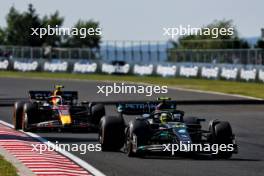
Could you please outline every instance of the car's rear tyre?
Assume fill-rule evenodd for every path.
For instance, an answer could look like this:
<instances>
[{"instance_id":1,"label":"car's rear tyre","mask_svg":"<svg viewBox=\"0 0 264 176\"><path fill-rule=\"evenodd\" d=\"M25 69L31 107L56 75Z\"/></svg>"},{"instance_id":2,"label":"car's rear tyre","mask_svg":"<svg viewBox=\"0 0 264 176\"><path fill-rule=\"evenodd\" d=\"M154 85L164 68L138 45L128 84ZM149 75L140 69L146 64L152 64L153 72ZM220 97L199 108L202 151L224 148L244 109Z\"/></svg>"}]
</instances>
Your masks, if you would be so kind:
<instances>
[{"instance_id":1,"label":"car's rear tyre","mask_svg":"<svg viewBox=\"0 0 264 176\"><path fill-rule=\"evenodd\" d=\"M34 124L34 118L38 118L33 116L36 116L36 112L37 108L35 104L33 103L25 103L23 107L22 125L22 130L26 132L31 130L30 126L33 122Z\"/></svg>"},{"instance_id":2,"label":"car's rear tyre","mask_svg":"<svg viewBox=\"0 0 264 176\"><path fill-rule=\"evenodd\" d=\"M217 121L213 123L212 124L209 128L210 132L211 144L216 144L220 145L223 144L227 145L229 144L233 144L233 135L231 126L229 122L223 121ZM233 151L220 151L216 154L212 154L213 157L217 159L228 159L232 157Z\"/></svg>"},{"instance_id":3,"label":"car's rear tyre","mask_svg":"<svg viewBox=\"0 0 264 176\"><path fill-rule=\"evenodd\" d=\"M125 135L125 123L123 118L122 117L110 116L103 116L100 122L99 127L99 141L101 145L103 151L115 151L119 150L123 147L124 143Z\"/></svg>"},{"instance_id":4,"label":"car's rear tyre","mask_svg":"<svg viewBox=\"0 0 264 176\"><path fill-rule=\"evenodd\" d=\"M91 109L91 122L94 124L98 125L102 117L105 116L105 108L103 104L96 104L92 106Z\"/></svg>"},{"instance_id":5,"label":"car's rear tyre","mask_svg":"<svg viewBox=\"0 0 264 176\"><path fill-rule=\"evenodd\" d=\"M13 110L13 121L14 129L17 130L22 129L22 122L23 110L24 102L20 101L19 102L15 102Z\"/></svg>"}]
</instances>

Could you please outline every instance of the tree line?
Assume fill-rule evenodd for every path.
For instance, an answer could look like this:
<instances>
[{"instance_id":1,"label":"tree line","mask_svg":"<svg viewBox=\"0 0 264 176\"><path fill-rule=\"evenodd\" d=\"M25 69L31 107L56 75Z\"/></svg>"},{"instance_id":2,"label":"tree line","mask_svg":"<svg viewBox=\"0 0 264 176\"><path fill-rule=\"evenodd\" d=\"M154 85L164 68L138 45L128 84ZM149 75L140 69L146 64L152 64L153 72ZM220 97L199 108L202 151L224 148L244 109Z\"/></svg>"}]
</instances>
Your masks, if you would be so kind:
<instances>
[{"instance_id":1,"label":"tree line","mask_svg":"<svg viewBox=\"0 0 264 176\"><path fill-rule=\"evenodd\" d=\"M40 17L33 5L29 3L27 11L23 12L19 12L15 7L11 7L6 17L6 27L0 27L0 45L8 45L31 46L41 46L64 47L79 47L98 48L101 40L101 35L88 35L84 38L80 38L80 36L76 35L71 36L65 35L46 35L41 38L35 35L31 35L32 33L32 28L47 28L48 26L53 27L62 27L64 22L64 17L60 16L59 12L57 11L49 15L45 15L44 17ZM93 27L94 29L99 28L99 22L91 20L85 21L79 19L73 27L79 29L84 28L88 29Z\"/></svg>"},{"instance_id":2,"label":"tree line","mask_svg":"<svg viewBox=\"0 0 264 176\"><path fill-rule=\"evenodd\" d=\"M204 49L246 49L251 47L249 43L238 35L238 31L232 20L227 20L223 19L225 20L216 20L211 23L208 25L203 27L202 29L203 31L207 29L213 30L214 29L223 29L227 30L231 28L233 29L233 34L231 35L219 35L215 37L211 35L189 35L183 36L178 39L178 41L171 41L172 45L173 45L173 49ZM255 45L252 47L256 48L260 48L264 49L264 41L260 38Z\"/></svg>"},{"instance_id":3,"label":"tree line","mask_svg":"<svg viewBox=\"0 0 264 176\"><path fill-rule=\"evenodd\" d=\"M60 16L58 10L50 15L45 15L44 17L40 17L33 5L29 3L28 8L25 12L19 12L15 7L11 7L6 17L6 27L0 27L0 45L8 45L31 46L41 46L64 47L78 47L99 48L101 40L101 35L88 35L84 38L80 38L80 36L76 35L71 36L63 35L46 35L41 38L35 35L31 35L32 31L31 28L47 28L48 26L55 27L62 27L64 22L64 17ZM231 20L221 20L219 21L215 21L208 25L203 27L208 29L219 28L233 28L234 30L233 35L225 35L223 36L219 35L216 39L209 35L188 35L180 37L177 41L171 41L174 49L233 49L250 48L249 43L245 40L239 37L238 32L235 26ZM78 29L85 28L99 28L99 22L91 20L85 21L79 19L73 27ZM264 40L259 39L254 47L257 48L264 48Z\"/></svg>"}]
</instances>

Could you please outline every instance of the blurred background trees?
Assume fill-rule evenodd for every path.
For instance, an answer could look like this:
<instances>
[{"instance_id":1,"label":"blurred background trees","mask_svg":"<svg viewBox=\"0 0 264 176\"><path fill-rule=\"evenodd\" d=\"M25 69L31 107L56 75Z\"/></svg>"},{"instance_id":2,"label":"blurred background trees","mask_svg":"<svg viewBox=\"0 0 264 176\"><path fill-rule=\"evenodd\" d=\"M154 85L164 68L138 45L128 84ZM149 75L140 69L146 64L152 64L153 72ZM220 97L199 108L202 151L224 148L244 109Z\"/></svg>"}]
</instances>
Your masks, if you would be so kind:
<instances>
[{"instance_id":1,"label":"blurred background trees","mask_svg":"<svg viewBox=\"0 0 264 176\"><path fill-rule=\"evenodd\" d=\"M41 18L32 4L29 4L27 11L23 12L20 12L15 9L15 7L11 7L6 17L6 27L0 27L0 45L9 45L32 46L41 46L64 47L79 47L98 48L102 36L96 35L88 35L84 38L80 38L80 36L51 35L50 36L46 35L41 38L35 35L31 35L33 31L31 28L47 28L48 26L53 27L63 27L64 19L59 13L58 11L54 12L53 14L47 15ZM99 23L91 20L87 21L82 21L80 20L73 26L79 29L83 27L88 29L89 27L95 28L99 28Z\"/></svg>"},{"instance_id":2,"label":"blurred background trees","mask_svg":"<svg viewBox=\"0 0 264 176\"><path fill-rule=\"evenodd\" d=\"M208 35L200 35L196 34L183 36L180 37L177 42L172 42L174 48L181 49L235 49L248 48L250 47L247 41L239 37L237 27L233 24L232 20L217 20L202 28L203 33L206 30L210 29L211 32L214 28L220 29L223 28L227 31L231 28L233 29L233 35L222 35L214 36L212 32Z\"/></svg>"},{"instance_id":3,"label":"blurred background trees","mask_svg":"<svg viewBox=\"0 0 264 176\"><path fill-rule=\"evenodd\" d=\"M56 11L49 15L45 15L44 17L40 17L33 5L29 4L27 10L23 12L19 12L15 7L11 7L6 17L6 27L0 27L0 45L15 45L22 46L67 47L76 47L96 49L100 48L101 39L101 35L87 35L83 39L80 35L73 35L69 36L65 35L54 35L50 36L46 35L41 38L35 35L30 35L32 32L31 28L47 28L48 26L53 27L63 27L64 21L64 17L61 16L58 11ZM173 41L169 41L170 46L169 50L182 49L246 49L251 47L250 43L246 40L240 37L237 29L232 20L227 20L217 20L203 27L203 30L208 29L219 28L233 28L233 35L218 35L215 39L213 35L185 35L178 38L178 40ZM100 27L100 23L92 20L78 20L73 27L79 29L84 28L88 29L91 28L95 29ZM253 47L256 48L260 48L264 49L264 40L260 38Z\"/></svg>"}]
</instances>

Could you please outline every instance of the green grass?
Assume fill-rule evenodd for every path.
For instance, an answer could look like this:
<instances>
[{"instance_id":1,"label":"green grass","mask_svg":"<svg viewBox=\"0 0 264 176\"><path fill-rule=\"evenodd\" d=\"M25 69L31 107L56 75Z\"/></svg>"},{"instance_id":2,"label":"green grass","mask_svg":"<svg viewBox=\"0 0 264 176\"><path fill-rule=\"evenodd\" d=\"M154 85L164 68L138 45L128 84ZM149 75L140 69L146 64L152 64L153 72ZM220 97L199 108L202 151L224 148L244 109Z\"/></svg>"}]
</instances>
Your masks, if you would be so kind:
<instances>
[{"instance_id":1,"label":"green grass","mask_svg":"<svg viewBox=\"0 0 264 176\"><path fill-rule=\"evenodd\" d=\"M10 163L5 160L4 159L1 155L0 157L0 176L17 176L16 168Z\"/></svg>"},{"instance_id":2,"label":"green grass","mask_svg":"<svg viewBox=\"0 0 264 176\"><path fill-rule=\"evenodd\" d=\"M173 87L185 88L199 90L213 91L232 94L237 94L261 98L264 98L264 83L245 82L241 82L220 80L214 80L183 78L164 78L156 76L148 76L142 77L144 76L122 75L123 76L117 75L113 75L91 74L82 74L60 73L56 73L40 72L42 73L34 72L20 72L0 71L0 77L10 77L33 78L41 78L64 79L73 79L88 80L111 81L116 81L147 83L158 85L167 85Z\"/></svg>"}]
</instances>

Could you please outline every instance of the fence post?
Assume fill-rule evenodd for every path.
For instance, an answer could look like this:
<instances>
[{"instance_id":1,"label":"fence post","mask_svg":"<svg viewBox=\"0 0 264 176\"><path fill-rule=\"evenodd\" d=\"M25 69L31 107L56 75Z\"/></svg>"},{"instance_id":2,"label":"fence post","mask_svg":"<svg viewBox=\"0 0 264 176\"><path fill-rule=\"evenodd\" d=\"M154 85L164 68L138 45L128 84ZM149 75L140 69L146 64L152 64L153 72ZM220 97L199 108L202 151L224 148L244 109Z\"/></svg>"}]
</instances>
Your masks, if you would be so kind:
<instances>
[{"instance_id":1,"label":"fence post","mask_svg":"<svg viewBox=\"0 0 264 176\"><path fill-rule=\"evenodd\" d=\"M141 64L143 62L142 49L142 41L139 41L139 50L140 58Z\"/></svg>"},{"instance_id":2,"label":"fence post","mask_svg":"<svg viewBox=\"0 0 264 176\"><path fill-rule=\"evenodd\" d=\"M151 59L151 50L150 41L148 41L148 60L150 63Z\"/></svg>"},{"instance_id":3,"label":"fence post","mask_svg":"<svg viewBox=\"0 0 264 176\"><path fill-rule=\"evenodd\" d=\"M115 60L117 60L117 41L114 41L114 45L115 51L114 49L115 53Z\"/></svg>"},{"instance_id":4,"label":"fence post","mask_svg":"<svg viewBox=\"0 0 264 176\"><path fill-rule=\"evenodd\" d=\"M122 41L122 45L123 51L122 56L123 58L121 59L126 60L127 60L126 55L125 41Z\"/></svg>"},{"instance_id":5,"label":"fence post","mask_svg":"<svg viewBox=\"0 0 264 176\"><path fill-rule=\"evenodd\" d=\"M106 41L106 59L109 60L109 50L108 41Z\"/></svg>"},{"instance_id":6,"label":"fence post","mask_svg":"<svg viewBox=\"0 0 264 176\"><path fill-rule=\"evenodd\" d=\"M69 49L68 52L68 59L72 58L71 57L71 49Z\"/></svg>"},{"instance_id":7,"label":"fence post","mask_svg":"<svg viewBox=\"0 0 264 176\"><path fill-rule=\"evenodd\" d=\"M131 42L131 58L133 62L134 60L134 44L132 40Z\"/></svg>"},{"instance_id":8,"label":"fence post","mask_svg":"<svg viewBox=\"0 0 264 176\"><path fill-rule=\"evenodd\" d=\"M63 51L59 49L59 54L58 52L59 56L59 59L63 58L62 57L61 52Z\"/></svg>"},{"instance_id":9,"label":"fence post","mask_svg":"<svg viewBox=\"0 0 264 176\"><path fill-rule=\"evenodd\" d=\"M157 61L160 62L160 55L159 51L160 47L159 46L159 42L157 40Z\"/></svg>"},{"instance_id":10,"label":"fence post","mask_svg":"<svg viewBox=\"0 0 264 176\"><path fill-rule=\"evenodd\" d=\"M21 50L22 56L23 59L24 57L24 48L23 46Z\"/></svg>"}]
</instances>

